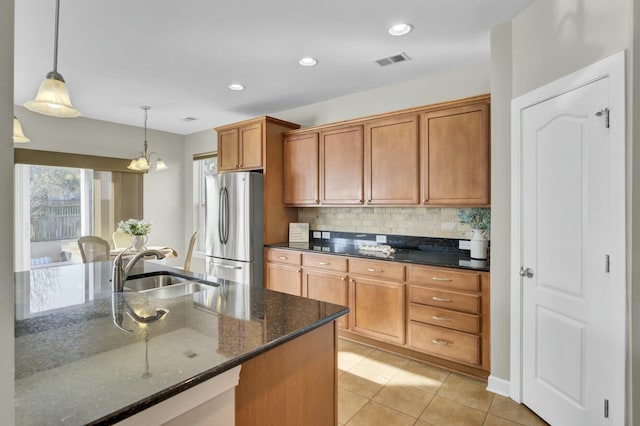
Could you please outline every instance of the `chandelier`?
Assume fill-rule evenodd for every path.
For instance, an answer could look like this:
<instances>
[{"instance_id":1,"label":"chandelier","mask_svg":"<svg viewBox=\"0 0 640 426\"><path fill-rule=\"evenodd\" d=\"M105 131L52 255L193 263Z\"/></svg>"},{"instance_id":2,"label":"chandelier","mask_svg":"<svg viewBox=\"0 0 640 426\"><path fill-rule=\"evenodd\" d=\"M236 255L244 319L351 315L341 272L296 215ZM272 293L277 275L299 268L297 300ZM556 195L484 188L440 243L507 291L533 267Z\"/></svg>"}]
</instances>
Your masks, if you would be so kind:
<instances>
[{"instance_id":1,"label":"chandelier","mask_svg":"<svg viewBox=\"0 0 640 426\"><path fill-rule=\"evenodd\" d=\"M144 112L144 141L143 152L136 158L132 159L127 167L130 170L147 172L150 170L162 171L168 169L166 163L154 152L148 153L147 130L147 123L149 106L139 106ZM155 161L152 162L152 156L155 156Z\"/></svg>"}]
</instances>

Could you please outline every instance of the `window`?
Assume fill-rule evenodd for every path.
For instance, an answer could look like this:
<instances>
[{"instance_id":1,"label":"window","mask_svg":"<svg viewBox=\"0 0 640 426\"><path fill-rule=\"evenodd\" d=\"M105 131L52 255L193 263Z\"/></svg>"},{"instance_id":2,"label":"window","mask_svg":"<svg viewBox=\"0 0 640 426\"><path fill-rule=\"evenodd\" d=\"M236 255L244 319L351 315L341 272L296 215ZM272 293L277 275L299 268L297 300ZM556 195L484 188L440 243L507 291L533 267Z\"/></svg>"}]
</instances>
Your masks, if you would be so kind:
<instances>
[{"instance_id":1,"label":"window","mask_svg":"<svg viewBox=\"0 0 640 426\"><path fill-rule=\"evenodd\" d=\"M194 155L193 180L193 210L194 214L193 221L194 230L200 230L195 248L198 251L205 251L205 233L206 197L206 176L217 175L217 153L207 153L205 154Z\"/></svg>"}]
</instances>

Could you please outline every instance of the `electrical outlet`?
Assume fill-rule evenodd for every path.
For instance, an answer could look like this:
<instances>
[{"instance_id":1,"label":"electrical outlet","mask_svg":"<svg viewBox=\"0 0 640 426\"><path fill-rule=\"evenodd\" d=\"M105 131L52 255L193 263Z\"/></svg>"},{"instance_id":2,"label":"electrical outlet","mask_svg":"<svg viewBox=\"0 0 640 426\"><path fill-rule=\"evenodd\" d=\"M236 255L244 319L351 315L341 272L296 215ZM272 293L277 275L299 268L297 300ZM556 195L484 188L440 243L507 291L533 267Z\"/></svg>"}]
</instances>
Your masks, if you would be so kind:
<instances>
[{"instance_id":1,"label":"electrical outlet","mask_svg":"<svg viewBox=\"0 0 640 426\"><path fill-rule=\"evenodd\" d=\"M376 235L376 241L377 243L386 244L387 242L387 236L385 235Z\"/></svg>"},{"instance_id":2,"label":"electrical outlet","mask_svg":"<svg viewBox=\"0 0 640 426\"><path fill-rule=\"evenodd\" d=\"M468 240L459 240L459 249L464 250L470 250L471 248L470 241Z\"/></svg>"},{"instance_id":3,"label":"electrical outlet","mask_svg":"<svg viewBox=\"0 0 640 426\"><path fill-rule=\"evenodd\" d=\"M319 231L313 231L313 238L316 239L320 239L321 237L321 232Z\"/></svg>"},{"instance_id":4,"label":"electrical outlet","mask_svg":"<svg viewBox=\"0 0 640 426\"><path fill-rule=\"evenodd\" d=\"M330 236L330 232L324 232L323 230L322 235L322 239L328 239L332 238Z\"/></svg>"}]
</instances>

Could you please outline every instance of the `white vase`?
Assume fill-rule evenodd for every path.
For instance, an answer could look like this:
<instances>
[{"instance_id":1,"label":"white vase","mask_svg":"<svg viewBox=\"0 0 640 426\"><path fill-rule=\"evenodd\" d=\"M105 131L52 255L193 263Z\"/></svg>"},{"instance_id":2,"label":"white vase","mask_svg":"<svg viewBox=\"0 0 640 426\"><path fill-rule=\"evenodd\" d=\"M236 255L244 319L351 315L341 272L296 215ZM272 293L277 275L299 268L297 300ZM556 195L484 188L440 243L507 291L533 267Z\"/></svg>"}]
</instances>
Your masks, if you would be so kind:
<instances>
[{"instance_id":1,"label":"white vase","mask_svg":"<svg viewBox=\"0 0 640 426\"><path fill-rule=\"evenodd\" d=\"M146 249L146 244L149 238L145 235L142 236L134 236L133 235L131 248L135 251L141 251Z\"/></svg>"},{"instance_id":2,"label":"white vase","mask_svg":"<svg viewBox=\"0 0 640 426\"><path fill-rule=\"evenodd\" d=\"M471 248L470 255L471 259L487 259L487 255L488 241L484 236L483 231L478 229L473 229L473 234L470 243Z\"/></svg>"}]
</instances>

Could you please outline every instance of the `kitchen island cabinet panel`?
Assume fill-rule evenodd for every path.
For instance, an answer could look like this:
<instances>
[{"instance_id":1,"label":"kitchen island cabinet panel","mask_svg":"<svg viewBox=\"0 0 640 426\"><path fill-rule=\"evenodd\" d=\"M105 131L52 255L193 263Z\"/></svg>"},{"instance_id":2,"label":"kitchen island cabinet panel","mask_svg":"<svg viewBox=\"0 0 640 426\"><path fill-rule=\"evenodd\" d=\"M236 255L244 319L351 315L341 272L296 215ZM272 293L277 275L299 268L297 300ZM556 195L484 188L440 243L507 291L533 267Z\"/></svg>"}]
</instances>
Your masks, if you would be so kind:
<instances>
[{"instance_id":1,"label":"kitchen island cabinet panel","mask_svg":"<svg viewBox=\"0 0 640 426\"><path fill-rule=\"evenodd\" d=\"M414 114L409 114L391 118L371 121L365 124L365 194L368 205L419 205L419 179L420 170L419 163L418 115Z\"/></svg>"},{"instance_id":2,"label":"kitchen island cabinet panel","mask_svg":"<svg viewBox=\"0 0 640 426\"><path fill-rule=\"evenodd\" d=\"M317 205L319 202L319 191L318 176L319 170L318 135L317 131L312 133L293 136L285 137L284 142L284 201L286 205Z\"/></svg>"},{"instance_id":3,"label":"kitchen island cabinet panel","mask_svg":"<svg viewBox=\"0 0 640 426\"><path fill-rule=\"evenodd\" d=\"M325 130L320 133L320 166L321 204L328 205L362 205L364 201L364 155L363 126L348 126Z\"/></svg>"}]
</instances>

